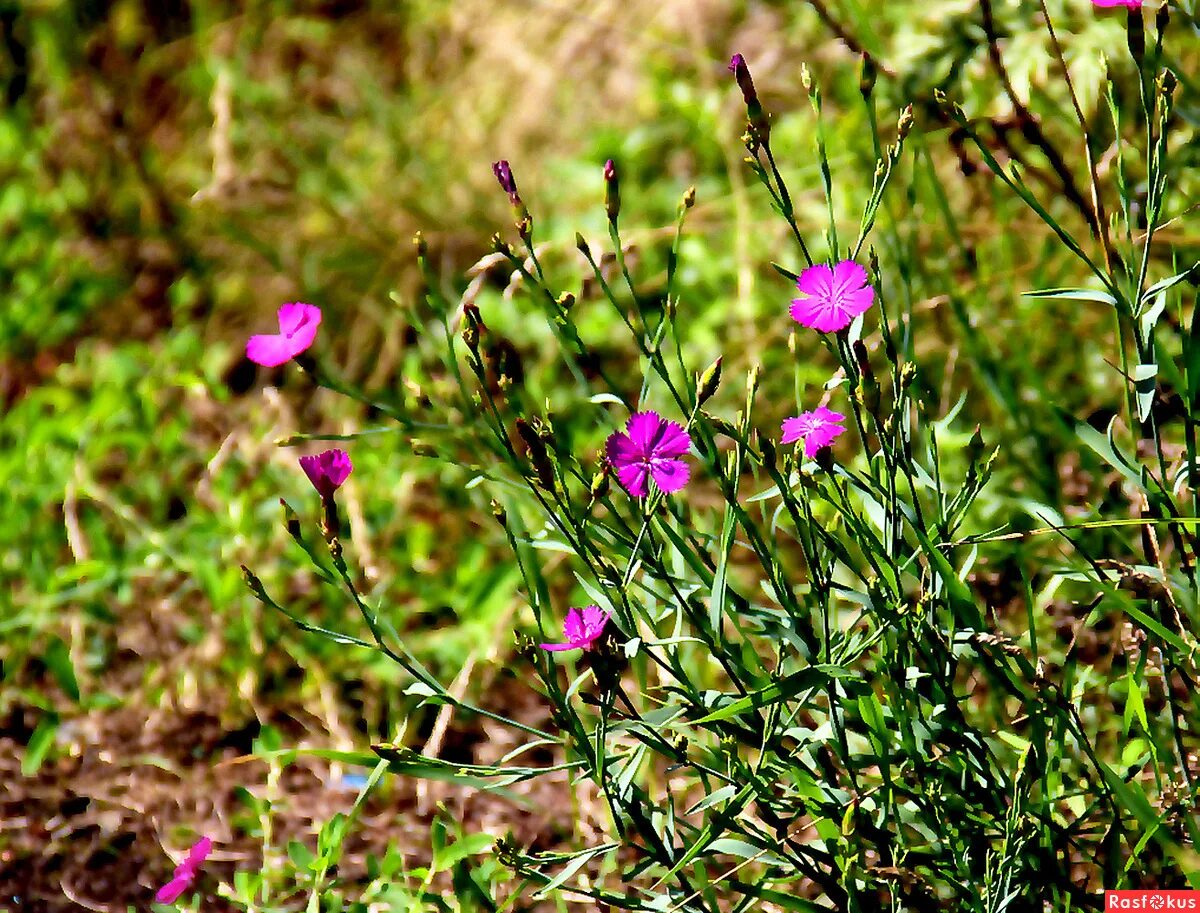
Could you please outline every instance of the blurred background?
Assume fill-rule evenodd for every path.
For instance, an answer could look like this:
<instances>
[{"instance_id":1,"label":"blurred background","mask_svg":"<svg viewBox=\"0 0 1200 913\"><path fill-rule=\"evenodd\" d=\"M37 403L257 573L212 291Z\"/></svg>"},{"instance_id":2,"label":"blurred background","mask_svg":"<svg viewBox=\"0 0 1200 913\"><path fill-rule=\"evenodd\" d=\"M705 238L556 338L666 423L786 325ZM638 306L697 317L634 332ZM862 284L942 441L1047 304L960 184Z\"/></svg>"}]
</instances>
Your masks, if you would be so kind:
<instances>
[{"instance_id":1,"label":"blurred background","mask_svg":"<svg viewBox=\"0 0 1200 913\"><path fill-rule=\"evenodd\" d=\"M950 446L964 444L976 422L1002 451L982 527L1015 516L1129 514L1106 472L1081 460L1055 407L1103 427L1122 404L1109 317L1093 305L1021 298L1023 290L1084 283L1049 231L1001 189L932 103L935 88L960 101L1001 160L1023 162L1027 182L1080 238L1088 235L1079 202L1088 187L1076 120L1036 2L998 2L994 12L1005 72L998 71L974 0L757 2L701 0L211 2L207 0L0 1L0 712L0 907L115 910L142 904L197 832L215 837L217 875L262 868L281 909L305 876L288 841L313 844L316 827L351 804L362 783L335 757L277 755L284 746L365 752L371 741L396 738L469 759L490 736L486 726L413 717L399 672L379 659L316 639L263 610L246 590L238 565L248 564L305 618L346 621L347 607L326 601L281 524L281 495L313 523L317 501L294 461L315 446L277 447L277 440L299 432L337 434L381 426L380 417L313 387L295 368L259 369L241 356L247 334L271 331L280 302L306 300L325 309L318 351L363 387L415 398L439 388L411 316L423 293L411 238L422 231L444 291L457 301L497 230L512 237L511 214L489 163L508 158L555 273L587 303L574 232L605 248L602 163L612 157L621 171L624 235L641 289L652 295L682 194L695 185L680 275L692 370L724 353L731 377L762 360L782 417L796 412L786 314L791 288L769 263L798 264L785 227L743 164L744 107L725 67L733 51L745 54L773 123L773 145L812 239L827 220L802 66L822 89L838 219L854 230L876 166L868 110L889 142L901 107L912 102L917 123L874 239L891 299L913 313L914 343ZM352 442L355 472L343 492L348 549L413 650L444 679L517 716L542 712L504 664L527 610L500 531L466 468L416 455L406 435L383 433ZM1107 55L1119 99L1136 99L1122 12L1103 13L1084 0L1046 0L1110 187L1118 143L1100 92ZM1183 77L1174 136L1176 182L1159 266L1197 257L1197 63L1196 22L1181 9L1172 25L1191 58L1169 62ZM395 783L375 797L338 876L352 884L369 853L423 859L437 799ZM552 398L558 377L550 335L505 276L483 268L469 290L516 349L531 391ZM465 827L515 827L523 839L555 843L571 828L546 809L516 815L488 800L454 800ZM1003 561L1038 563L1040 544L1014 545L1010 556L981 560L975 580L1001 602L1024 584ZM632 347L599 315L586 325L599 356L636 373ZM1033 572L1051 638L1076 633L1071 605L1056 603L1048 572ZM818 343L805 338L798 353L813 391L829 378ZM865 104L862 52L874 58L879 79Z\"/></svg>"}]
</instances>

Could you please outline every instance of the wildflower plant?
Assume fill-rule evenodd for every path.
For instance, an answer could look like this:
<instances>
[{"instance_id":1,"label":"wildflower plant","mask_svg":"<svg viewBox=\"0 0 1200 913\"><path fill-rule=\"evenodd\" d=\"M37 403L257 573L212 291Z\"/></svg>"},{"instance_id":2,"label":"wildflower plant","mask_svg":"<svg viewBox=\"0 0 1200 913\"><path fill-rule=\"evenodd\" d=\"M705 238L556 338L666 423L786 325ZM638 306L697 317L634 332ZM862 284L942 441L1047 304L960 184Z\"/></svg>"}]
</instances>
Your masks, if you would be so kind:
<instances>
[{"instance_id":1,"label":"wildflower plant","mask_svg":"<svg viewBox=\"0 0 1200 913\"><path fill-rule=\"evenodd\" d=\"M651 306L623 253L619 172L612 160L599 172L612 251L609 257L578 236L584 281L568 289L563 245L541 240L508 161L492 168L513 209L516 243L497 233L493 255L544 318L577 400L537 403L479 303L449 299L418 236L425 297L410 313L443 364L443 399L370 396L316 367L313 377L391 417L416 452L467 468L519 567L529 611L511 662L550 708L553 726L532 726L452 692L417 661L361 583L329 517L344 475L304 464L325 505L325 551L310 545L290 507L284 518L323 578L343 591L370 635L319 628L289 613L246 571L254 595L315 633L389 656L412 677L410 695L508 726L526 742L494 764L468 766L421 754L401 741L373 746L383 770L501 791L547 776L601 801L592 829L604 838L550 853L501 838L493 850L521 890L602 904L609 909L709 913L730 909L971 910L1097 908L1096 891L1158 880L1199 887L1190 754L1196 747L1194 695L1170 696L1161 715L1132 709L1142 749L1131 756L1104 742L1077 704L1074 662L1050 671L1040 652L1032 599L1026 631L1008 631L968 579L990 542L1019 532L983 532L973 514L998 458L980 430L962 429L932 401L915 354L913 316L869 240L917 117L906 107L891 134L874 126L875 180L854 233L837 223L817 85L805 74L829 219L822 238L798 217L772 129L744 57L729 63L746 108L745 162L795 242L795 262L773 267L799 290L789 313L811 336L794 350L836 376L826 391L783 403L756 364L736 380L724 368L747 354L733 351L707 368L693 362L679 277L680 243L696 193L684 194L666 261L662 306ZM964 112L943 95L937 102L1007 189L1019 196L1095 276L1097 288L1032 291L1110 309L1126 402L1125 423L1102 432L1066 415L1083 441L1141 494L1144 556L1137 564L1105 564L1088 554L1075 580L1116 604L1158 650L1166 677L1194 683L1195 559L1195 331L1177 332L1169 349L1155 334L1193 268L1155 279L1151 246L1167 211L1167 131L1176 77L1162 68L1161 26L1152 50L1132 37L1146 136L1144 230L1138 230L1127 170L1132 149L1116 153L1118 208L1109 220L1094 167L1090 238L1078 239L1027 186L1016 166L1000 163ZM635 378L596 357L578 316L582 308L609 308L627 331L626 348L644 370ZM1155 412L1156 379L1165 374L1187 394L1186 455L1171 462ZM784 347L788 291L780 281L779 330L761 344ZM1082 547L1083 531L1053 524L1069 547ZM1147 673L1145 657L1128 679L1133 702ZM527 751L552 746L554 763L527 761ZM1125 135L1113 88L1109 87L1114 134ZM573 593L586 596L587 608L568 608ZM876 124L871 84L862 93ZM568 556L551 572L546 553ZM346 446L379 446L366 434ZM1131 37L1143 23L1131 9Z\"/></svg>"}]
</instances>

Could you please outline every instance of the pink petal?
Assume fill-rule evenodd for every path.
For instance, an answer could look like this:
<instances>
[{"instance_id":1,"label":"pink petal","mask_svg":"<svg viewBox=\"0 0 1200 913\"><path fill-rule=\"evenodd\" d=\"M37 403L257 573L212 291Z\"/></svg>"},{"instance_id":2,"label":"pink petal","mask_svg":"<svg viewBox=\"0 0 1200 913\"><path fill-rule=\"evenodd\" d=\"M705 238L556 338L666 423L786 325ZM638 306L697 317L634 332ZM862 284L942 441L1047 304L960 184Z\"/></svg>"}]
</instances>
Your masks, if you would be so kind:
<instances>
[{"instance_id":1,"label":"pink petal","mask_svg":"<svg viewBox=\"0 0 1200 913\"><path fill-rule=\"evenodd\" d=\"M649 473L648 467L642 463L631 463L622 465L616 465L616 471L619 482L629 494L635 497L645 497L648 492L647 484Z\"/></svg>"},{"instance_id":2,"label":"pink petal","mask_svg":"<svg viewBox=\"0 0 1200 913\"><path fill-rule=\"evenodd\" d=\"M627 430L629 438L640 455L649 455L653 443L660 430L663 421L659 415L652 411L634 413L628 421Z\"/></svg>"},{"instance_id":3,"label":"pink petal","mask_svg":"<svg viewBox=\"0 0 1200 913\"><path fill-rule=\"evenodd\" d=\"M834 267L832 273L834 291L838 294L843 294L861 288L867 284L867 274L865 268L853 260L843 260Z\"/></svg>"},{"instance_id":4,"label":"pink petal","mask_svg":"<svg viewBox=\"0 0 1200 913\"><path fill-rule=\"evenodd\" d=\"M650 473L658 488L665 493L671 493L682 489L690 479L690 468L686 463L680 460L655 460L651 466Z\"/></svg>"},{"instance_id":5,"label":"pink petal","mask_svg":"<svg viewBox=\"0 0 1200 913\"><path fill-rule=\"evenodd\" d=\"M578 609L570 608L565 618L563 629L564 637L568 642L575 643L584 636L585 626L583 615Z\"/></svg>"},{"instance_id":6,"label":"pink petal","mask_svg":"<svg viewBox=\"0 0 1200 913\"><path fill-rule=\"evenodd\" d=\"M807 427L802 417L791 417L783 420L782 425L782 429L783 435L781 439L781 443L786 444L794 443L805 435Z\"/></svg>"},{"instance_id":7,"label":"pink petal","mask_svg":"<svg viewBox=\"0 0 1200 913\"><path fill-rule=\"evenodd\" d=\"M184 863L186 865L194 870L206 860L211 851L213 844L212 840L207 835L199 839L193 846L189 852Z\"/></svg>"},{"instance_id":8,"label":"pink petal","mask_svg":"<svg viewBox=\"0 0 1200 913\"><path fill-rule=\"evenodd\" d=\"M818 264L807 268L801 273L797 281L797 289L808 296L826 296L832 291L835 275L833 270L826 264Z\"/></svg>"},{"instance_id":9,"label":"pink petal","mask_svg":"<svg viewBox=\"0 0 1200 913\"><path fill-rule=\"evenodd\" d=\"M575 643L545 643L538 645L543 649L550 652L562 652L571 650L580 649L580 645Z\"/></svg>"},{"instance_id":10,"label":"pink petal","mask_svg":"<svg viewBox=\"0 0 1200 913\"><path fill-rule=\"evenodd\" d=\"M291 340L293 348L293 356L306 350L312 343L322 319L322 313L319 307L297 302L283 305L278 312L281 333Z\"/></svg>"},{"instance_id":11,"label":"pink petal","mask_svg":"<svg viewBox=\"0 0 1200 913\"><path fill-rule=\"evenodd\" d=\"M636 446L627 434L620 432L615 432L607 438L606 449L610 463L616 468L640 460L641 456Z\"/></svg>"},{"instance_id":12,"label":"pink petal","mask_svg":"<svg viewBox=\"0 0 1200 913\"><path fill-rule=\"evenodd\" d=\"M249 338L246 345L246 355L249 360L264 367L274 367L283 364L291 359L293 354L290 341L280 335L254 335Z\"/></svg>"},{"instance_id":13,"label":"pink petal","mask_svg":"<svg viewBox=\"0 0 1200 913\"><path fill-rule=\"evenodd\" d=\"M610 613L602 610L597 606L592 605L582 608L582 615L584 630L584 635L592 643L601 636L610 617Z\"/></svg>"},{"instance_id":14,"label":"pink petal","mask_svg":"<svg viewBox=\"0 0 1200 913\"><path fill-rule=\"evenodd\" d=\"M663 421L660 427L658 437L654 443L651 456L656 457L680 457L687 453L691 446L691 438L681 425L673 421Z\"/></svg>"},{"instance_id":15,"label":"pink petal","mask_svg":"<svg viewBox=\"0 0 1200 913\"><path fill-rule=\"evenodd\" d=\"M174 903L190 886L195 875L190 871L175 876L156 893L155 898L156 903L167 904Z\"/></svg>"}]
</instances>

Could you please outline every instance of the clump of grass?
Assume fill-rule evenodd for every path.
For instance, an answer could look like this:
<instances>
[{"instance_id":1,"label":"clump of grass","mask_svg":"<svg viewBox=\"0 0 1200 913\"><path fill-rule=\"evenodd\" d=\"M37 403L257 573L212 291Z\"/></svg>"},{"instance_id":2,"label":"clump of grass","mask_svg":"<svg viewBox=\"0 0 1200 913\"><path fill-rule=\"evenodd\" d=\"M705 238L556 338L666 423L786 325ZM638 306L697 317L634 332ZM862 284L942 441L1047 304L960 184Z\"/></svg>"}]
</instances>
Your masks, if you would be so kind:
<instances>
[{"instance_id":1,"label":"clump of grass","mask_svg":"<svg viewBox=\"0 0 1200 913\"><path fill-rule=\"evenodd\" d=\"M536 638L519 631L514 662L551 708L554 726L530 726L447 687L414 656L364 586L330 516L336 495L327 490L319 548L289 512L287 522L321 577L360 613L366 633L320 629L288 610L247 570L254 595L316 633L389 657L413 679L409 694L522 732L527 744L494 764L466 766L415 751L402 740L373 746L383 771L498 790L541 777L568 777L574 791L599 797L589 822L605 839L547 854L500 838L494 857L519 879L515 888L466 872L460 907L494 909L510 890L594 901L615 909L713 912L762 904L797 910L1095 908L1100 888L1196 883L1194 624L1197 618L1194 393L1194 264L1161 255L1155 236L1173 216L1171 130L1178 79L1169 66L1164 12L1149 35L1139 10L1125 22L1137 93L1124 105L1114 82L1105 91L1116 151L1109 184L1100 179L1095 134L1073 92L1088 183L1065 195L1084 232L1037 192L956 101L938 92L932 105L1002 186L1041 220L1061 253L1077 259L1090 284L1030 290L1029 297L1106 309L1112 322L1113 416L1102 428L1044 402L1037 420L1057 429L1053 443L1112 473L1129 517L1099 503L1070 521L1037 500L988 501L989 483L1004 460L1042 474L1035 422L1023 423L1020 379L986 359L951 276L939 280L961 316L964 345L1010 421L1026 433L1009 456L938 399L938 383L920 357L922 327L911 296L917 246L890 250L902 230L888 195L899 174L933 173L910 106L890 130L880 127L869 67L860 83L874 176L853 227L844 219L819 82L804 72L826 228L818 235L799 214L782 160L805 153L782 143L740 54L730 65L746 107L745 163L794 242L790 261L769 265L800 290L788 347L779 329L710 364L695 360L688 301L678 286L694 191L686 192L660 260L631 264L623 237L619 167L604 167L606 248L578 235L576 264L564 245L541 242L539 217L505 161L494 172L513 210L515 242L497 233L489 262L541 323L507 321L496 301L447 298L418 236L425 297L406 306L424 350L442 361L431 390L368 395L323 363L300 361L316 382L372 406L398 426L417 454L461 467L490 504L523 585ZM1107 615L1123 620L1135 645L1107 669L1045 639L1045 610L1057 591L1085 605L1076 632ZM559 359L551 394L525 373L509 332L551 347ZM982 598L975 570L1012 542L1002 604ZM1071 167L1022 106L1023 134L1065 186ZM595 326L625 328L625 359L596 350ZM1162 385L1180 391L1180 421L1165 420ZM1005 70L990 7L984 29L996 69ZM1101 688L1123 698L1119 726L1096 695ZM549 745L558 762L535 765L521 755ZM958 218L941 190L934 197L949 226ZM1053 558L1036 544L1054 536L1061 548ZM1063 55L1044 8L1048 42ZM882 218L888 245L873 245ZM735 380L730 362L753 365ZM1126 145L1134 121L1145 137Z\"/></svg>"}]
</instances>

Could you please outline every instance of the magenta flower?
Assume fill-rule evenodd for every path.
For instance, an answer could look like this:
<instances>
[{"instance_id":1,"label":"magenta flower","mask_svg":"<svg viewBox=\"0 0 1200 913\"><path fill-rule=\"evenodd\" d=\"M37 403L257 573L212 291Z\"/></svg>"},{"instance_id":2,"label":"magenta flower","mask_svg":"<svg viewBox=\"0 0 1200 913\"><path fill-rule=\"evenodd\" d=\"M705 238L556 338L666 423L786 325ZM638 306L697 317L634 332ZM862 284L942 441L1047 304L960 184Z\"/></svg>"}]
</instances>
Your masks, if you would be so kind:
<instances>
[{"instance_id":1,"label":"magenta flower","mask_svg":"<svg viewBox=\"0 0 1200 913\"><path fill-rule=\"evenodd\" d=\"M805 447L805 455L810 458L814 457L819 450L828 446L847 429L842 425L846 417L823 406L815 410L785 419L782 424L783 437L781 443L788 444L803 440Z\"/></svg>"},{"instance_id":2,"label":"magenta flower","mask_svg":"<svg viewBox=\"0 0 1200 913\"><path fill-rule=\"evenodd\" d=\"M590 605L581 609L571 608L566 615L563 634L565 643L544 643L540 645L542 649L553 652L581 649L588 652L600 638L610 617L610 613L594 605Z\"/></svg>"},{"instance_id":3,"label":"magenta flower","mask_svg":"<svg viewBox=\"0 0 1200 913\"><path fill-rule=\"evenodd\" d=\"M677 492L686 485L690 476L690 468L680 459L691 447L690 435L678 423L666 420L653 411L634 413L629 419L626 432L616 432L607 439L607 456L623 487L634 497L646 497L648 493L648 482L651 478L663 493Z\"/></svg>"},{"instance_id":4,"label":"magenta flower","mask_svg":"<svg viewBox=\"0 0 1200 913\"><path fill-rule=\"evenodd\" d=\"M199 868L212 850L212 840L206 836L200 839L190 850L187 856L176 868L170 881L158 890L155 896L155 902L163 904L173 904L192 884L196 877Z\"/></svg>"},{"instance_id":5,"label":"magenta flower","mask_svg":"<svg viewBox=\"0 0 1200 913\"><path fill-rule=\"evenodd\" d=\"M1139 9L1142 5L1142 0L1092 0L1093 6L1104 8L1112 8L1122 6L1131 9Z\"/></svg>"},{"instance_id":6,"label":"magenta flower","mask_svg":"<svg viewBox=\"0 0 1200 913\"><path fill-rule=\"evenodd\" d=\"M863 267L851 260L840 262L833 267L823 264L808 267L798 276L797 285L802 297L793 300L790 310L793 319L805 326L824 332L839 331L848 326L854 318L870 309L874 299L874 290L867 282L867 274Z\"/></svg>"},{"instance_id":7,"label":"magenta flower","mask_svg":"<svg viewBox=\"0 0 1200 913\"><path fill-rule=\"evenodd\" d=\"M279 334L252 335L246 345L246 355L252 362L265 367L274 367L283 364L309 348L313 341L322 318L320 307L298 302L283 304L278 310Z\"/></svg>"},{"instance_id":8,"label":"magenta flower","mask_svg":"<svg viewBox=\"0 0 1200 913\"><path fill-rule=\"evenodd\" d=\"M353 467L348 453L340 449L331 449L318 454L299 458L300 466L323 499L329 499L348 477Z\"/></svg>"}]
</instances>

